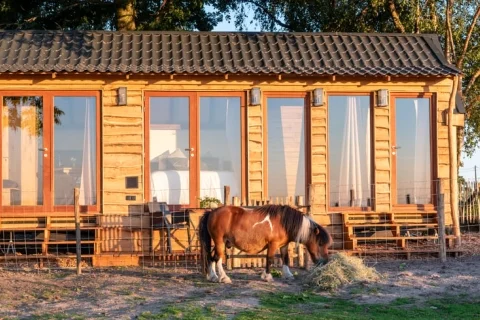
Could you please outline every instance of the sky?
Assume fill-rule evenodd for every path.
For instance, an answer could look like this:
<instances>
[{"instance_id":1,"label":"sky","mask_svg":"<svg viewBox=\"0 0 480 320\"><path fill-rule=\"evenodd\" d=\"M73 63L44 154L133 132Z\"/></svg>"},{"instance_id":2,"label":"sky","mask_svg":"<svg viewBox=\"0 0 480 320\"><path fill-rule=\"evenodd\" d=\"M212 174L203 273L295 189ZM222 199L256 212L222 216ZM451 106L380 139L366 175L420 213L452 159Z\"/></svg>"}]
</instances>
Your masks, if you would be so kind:
<instances>
[{"instance_id":1,"label":"sky","mask_svg":"<svg viewBox=\"0 0 480 320\"><path fill-rule=\"evenodd\" d=\"M474 179L475 175L475 166L477 166L477 175L480 180L480 150L477 150L471 158L466 157L463 153L462 156L463 167L461 167L459 171L459 175L467 179ZM213 31L234 31L236 30L233 22L221 21ZM260 31L259 28L253 25L248 25L244 31Z\"/></svg>"}]
</instances>

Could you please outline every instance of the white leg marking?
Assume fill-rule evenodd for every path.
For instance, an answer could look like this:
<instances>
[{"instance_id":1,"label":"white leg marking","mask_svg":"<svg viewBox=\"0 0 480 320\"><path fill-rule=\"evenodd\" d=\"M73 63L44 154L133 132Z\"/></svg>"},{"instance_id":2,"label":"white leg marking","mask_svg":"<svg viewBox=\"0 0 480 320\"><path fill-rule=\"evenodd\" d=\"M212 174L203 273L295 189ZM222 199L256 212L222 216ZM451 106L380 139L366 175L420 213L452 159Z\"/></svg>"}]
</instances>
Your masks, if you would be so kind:
<instances>
[{"instance_id":1,"label":"white leg marking","mask_svg":"<svg viewBox=\"0 0 480 320\"><path fill-rule=\"evenodd\" d=\"M208 272L207 276L207 280L214 282L216 282L218 281L218 277L215 271L215 268L216 264L214 261L210 263Z\"/></svg>"},{"instance_id":2,"label":"white leg marking","mask_svg":"<svg viewBox=\"0 0 480 320\"><path fill-rule=\"evenodd\" d=\"M221 282L225 283L229 283L233 282L231 280L226 274L223 268L222 261L221 257L217 263L219 279L218 281Z\"/></svg>"},{"instance_id":3,"label":"white leg marking","mask_svg":"<svg viewBox=\"0 0 480 320\"><path fill-rule=\"evenodd\" d=\"M288 265L283 265L282 268L282 277L286 279L290 279L294 278L293 274L291 273L289 268Z\"/></svg>"},{"instance_id":4,"label":"white leg marking","mask_svg":"<svg viewBox=\"0 0 480 320\"><path fill-rule=\"evenodd\" d=\"M265 270L264 270L261 276L261 279L266 281L269 282L273 282L273 278L271 274L267 274Z\"/></svg>"},{"instance_id":5,"label":"white leg marking","mask_svg":"<svg viewBox=\"0 0 480 320\"><path fill-rule=\"evenodd\" d=\"M265 222L268 222L270 226L271 232L273 232L273 226L269 216L268 214L264 219L260 222L255 223L252 228L256 226L257 224L261 224Z\"/></svg>"}]
</instances>

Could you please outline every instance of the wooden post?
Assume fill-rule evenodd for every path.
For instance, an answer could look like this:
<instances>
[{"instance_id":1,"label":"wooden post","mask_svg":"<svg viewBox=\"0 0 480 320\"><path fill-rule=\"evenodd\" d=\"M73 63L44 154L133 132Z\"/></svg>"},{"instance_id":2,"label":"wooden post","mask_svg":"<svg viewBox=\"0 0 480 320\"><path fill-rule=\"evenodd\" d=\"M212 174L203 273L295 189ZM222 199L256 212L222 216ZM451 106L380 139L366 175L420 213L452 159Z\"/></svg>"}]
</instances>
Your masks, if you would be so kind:
<instances>
[{"instance_id":1,"label":"wooden post","mask_svg":"<svg viewBox=\"0 0 480 320\"><path fill-rule=\"evenodd\" d=\"M307 214L311 215L312 213L312 208L315 201L314 186L313 184L310 184L308 190L308 201L307 206L308 204Z\"/></svg>"},{"instance_id":2,"label":"wooden post","mask_svg":"<svg viewBox=\"0 0 480 320\"><path fill-rule=\"evenodd\" d=\"M438 227L439 249L439 256L442 263L446 263L446 249L445 226L445 208L444 195L441 181L439 179L438 184L437 193L438 191L437 203Z\"/></svg>"},{"instance_id":3,"label":"wooden post","mask_svg":"<svg viewBox=\"0 0 480 320\"><path fill-rule=\"evenodd\" d=\"M80 193L79 188L74 188L74 213L75 217L76 239L76 271L77 275L81 275L81 233L80 226L79 205L79 197Z\"/></svg>"},{"instance_id":4,"label":"wooden post","mask_svg":"<svg viewBox=\"0 0 480 320\"><path fill-rule=\"evenodd\" d=\"M224 186L224 205L228 206L228 205L232 204L230 202L231 197L230 199L230 186Z\"/></svg>"}]
</instances>

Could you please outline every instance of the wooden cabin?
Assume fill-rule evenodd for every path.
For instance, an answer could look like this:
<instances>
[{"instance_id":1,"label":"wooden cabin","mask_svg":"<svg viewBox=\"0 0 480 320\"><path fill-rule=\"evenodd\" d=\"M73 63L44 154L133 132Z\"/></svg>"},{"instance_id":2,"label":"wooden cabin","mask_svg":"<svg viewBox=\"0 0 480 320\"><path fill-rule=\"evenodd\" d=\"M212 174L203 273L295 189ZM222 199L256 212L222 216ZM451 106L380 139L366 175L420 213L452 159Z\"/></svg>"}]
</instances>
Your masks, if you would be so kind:
<instances>
[{"instance_id":1,"label":"wooden cabin","mask_svg":"<svg viewBox=\"0 0 480 320\"><path fill-rule=\"evenodd\" d=\"M183 32L36 31L0 31L0 95L2 103L1 160L2 196L0 202L0 239L7 257L13 244L18 243L16 257L75 252L74 188L79 188L78 200L83 256L91 257L95 266L139 263L140 259L164 252L163 231L152 228L153 216L148 203L166 203L171 211L198 207L214 198L223 203L226 185L235 204L282 203L295 199L307 205L314 219L330 228L337 249L356 249L365 229L378 233L380 227L388 231L381 239L406 247L405 228L436 228L438 179L450 179L449 153L457 147L449 145L447 121L463 127L464 111L458 104L451 120L447 116L453 83L460 71L446 61L437 35L399 34ZM187 244L184 230L180 230L170 249L192 250L193 244ZM447 225L451 225L449 187L444 186ZM202 210L191 210L193 228Z\"/></svg>"}]
</instances>

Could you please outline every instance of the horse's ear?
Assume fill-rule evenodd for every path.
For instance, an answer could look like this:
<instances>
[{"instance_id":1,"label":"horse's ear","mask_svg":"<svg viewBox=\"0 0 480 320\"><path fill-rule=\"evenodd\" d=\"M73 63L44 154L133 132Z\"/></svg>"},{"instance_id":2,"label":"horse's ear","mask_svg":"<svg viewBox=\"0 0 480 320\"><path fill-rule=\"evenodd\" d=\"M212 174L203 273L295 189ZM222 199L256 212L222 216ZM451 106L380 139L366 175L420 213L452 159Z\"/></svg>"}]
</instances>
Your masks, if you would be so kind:
<instances>
[{"instance_id":1,"label":"horse's ear","mask_svg":"<svg viewBox=\"0 0 480 320\"><path fill-rule=\"evenodd\" d=\"M318 227L316 227L315 229L315 233L317 236L320 232L320 231Z\"/></svg>"}]
</instances>

